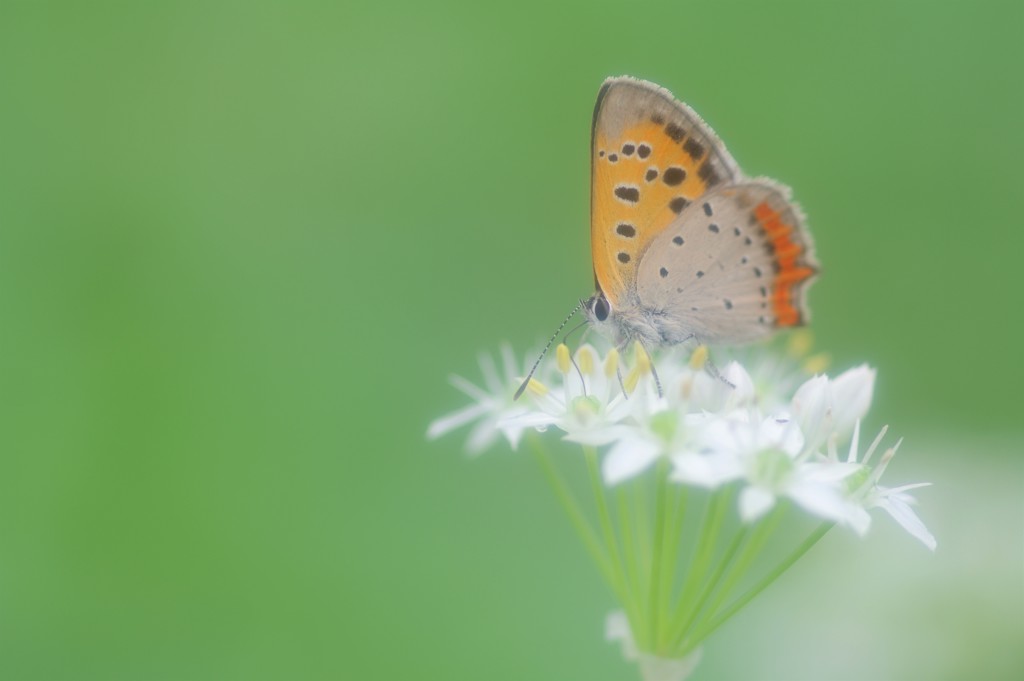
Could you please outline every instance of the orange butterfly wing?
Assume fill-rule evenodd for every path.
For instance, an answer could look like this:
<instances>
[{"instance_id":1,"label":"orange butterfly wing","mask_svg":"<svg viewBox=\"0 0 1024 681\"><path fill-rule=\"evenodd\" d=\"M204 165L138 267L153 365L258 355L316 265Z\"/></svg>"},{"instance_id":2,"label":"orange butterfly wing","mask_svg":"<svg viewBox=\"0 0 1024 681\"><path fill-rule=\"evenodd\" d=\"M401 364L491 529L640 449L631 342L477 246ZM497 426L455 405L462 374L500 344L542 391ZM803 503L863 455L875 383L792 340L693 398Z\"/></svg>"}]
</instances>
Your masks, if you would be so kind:
<instances>
[{"instance_id":1,"label":"orange butterfly wing","mask_svg":"<svg viewBox=\"0 0 1024 681\"><path fill-rule=\"evenodd\" d=\"M691 203L716 186L732 183L741 176L737 166L713 131L690 109L659 86L629 77L607 79L599 92L594 114L592 133L591 233L593 266L597 285L614 308L635 285L638 262L653 238L661 232Z\"/></svg>"}]
</instances>

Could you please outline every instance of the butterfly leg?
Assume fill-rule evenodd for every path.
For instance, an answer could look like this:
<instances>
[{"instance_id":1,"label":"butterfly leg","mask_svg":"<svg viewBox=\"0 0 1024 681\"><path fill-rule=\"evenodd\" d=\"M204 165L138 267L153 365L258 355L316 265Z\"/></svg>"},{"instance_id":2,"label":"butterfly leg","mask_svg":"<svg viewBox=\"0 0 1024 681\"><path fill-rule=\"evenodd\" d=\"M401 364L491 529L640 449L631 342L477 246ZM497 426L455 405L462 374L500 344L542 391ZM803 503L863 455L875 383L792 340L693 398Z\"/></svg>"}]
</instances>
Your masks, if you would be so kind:
<instances>
[{"instance_id":1,"label":"butterfly leg","mask_svg":"<svg viewBox=\"0 0 1024 681\"><path fill-rule=\"evenodd\" d=\"M694 333L683 339L680 343L686 342L693 339L697 345L694 351L695 355L702 347L705 350L703 359L699 360L707 373L717 380L720 380L731 388L735 389L735 385L724 377L712 360L706 345L700 341ZM691 357L691 366L697 367L692 364L693 360Z\"/></svg>"},{"instance_id":2,"label":"butterfly leg","mask_svg":"<svg viewBox=\"0 0 1024 681\"><path fill-rule=\"evenodd\" d=\"M624 400L629 400L628 394L625 388L621 369L621 365L616 365L616 373L617 377Z\"/></svg>"},{"instance_id":3,"label":"butterfly leg","mask_svg":"<svg viewBox=\"0 0 1024 681\"><path fill-rule=\"evenodd\" d=\"M664 395L661 382L655 367L653 357L650 362L650 366L652 375L656 386L658 397L660 398L664 397ZM648 352L648 357L651 357L650 353ZM646 347L645 350L646 353Z\"/></svg>"},{"instance_id":4,"label":"butterfly leg","mask_svg":"<svg viewBox=\"0 0 1024 681\"><path fill-rule=\"evenodd\" d=\"M570 353L569 357L570 361L575 369L578 376L581 382L581 386L582 394L585 398L587 395L587 387L586 380L581 370L574 357Z\"/></svg>"},{"instance_id":5,"label":"butterfly leg","mask_svg":"<svg viewBox=\"0 0 1024 681\"><path fill-rule=\"evenodd\" d=\"M644 344L637 340L633 342L639 343L644 352L647 356L652 376L653 377L659 398L664 397L661 382L654 365L653 358L650 352ZM617 368L618 377L624 397L628 398L621 373L621 369ZM630 341L625 341L619 346L619 353L625 353L627 347Z\"/></svg>"},{"instance_id":6,"label":"butterfly leg","mask_svg":"<svg viewBox=\"0 0 1024 681\"><path fill-rule=\"evenodd\" d=\"M729 386L730 388L734 389L737 387L730 381L724 377L712 360L708 353L704 366L709 375L718 380L719 380Z\"/></svg>"}]
</instances>

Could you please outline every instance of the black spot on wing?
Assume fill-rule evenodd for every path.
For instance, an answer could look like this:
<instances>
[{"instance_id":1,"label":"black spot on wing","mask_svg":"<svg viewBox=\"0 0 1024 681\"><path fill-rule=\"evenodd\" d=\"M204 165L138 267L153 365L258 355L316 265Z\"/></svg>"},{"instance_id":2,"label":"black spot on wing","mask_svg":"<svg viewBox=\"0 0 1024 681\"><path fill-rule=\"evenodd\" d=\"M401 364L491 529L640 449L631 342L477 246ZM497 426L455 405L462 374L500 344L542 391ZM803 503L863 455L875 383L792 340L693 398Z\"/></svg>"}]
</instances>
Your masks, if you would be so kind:
<instances>
[{"instance_id":1,"label":"black spot on wing","mask_svg":"<svg viewBox=\"0 0 1024 681\"><path fill-rule=\"evenodd\" d=\"M706 151L703 146L692 137L687 139L683 145L683 150L695 161L699 161Z\"/></svg>"},{"instance_id":2,"label":"black spot on wing","mask_svg":"<svg viewBox=\"0 0 1024 681\"><path fill-rule=\"evenodd\" d=\"M663 172L662 179L665 184L671 186L676 186L682 183L686 177L686 171L680 167L669 167Z\"/></svg>"},{"instance_id":3,"label":"black spot on wing","mask_svg":"<svg viewBox=\"0 0 1024 681\"><path fill-rule=\"evenodd\" d=\"M621 200L630 203L634 204L638 202L640 196L638 187L623 185L619 185L614 188L614 195Z\"/></svg>"},{"instance_id":4,"label":"black spot on wing","mask_svg":"<svg viewBox=\"0 0 1024 681\"><path fill-rule=\"evenodd\" d=\"M689 203L689 201L683 197L677 197L672 199L669 203L669 207L674 213L678 214L682 212L686 207Z\"/></svg>"},{"instance_id":5,"label":"black spot on wing","mask_svg":"<svg viewBox=\"0 0 1024 681\"><path fill-rule=\"evenodd\" d=\"M709 186L713 186L719 183L720 179L717 173L713 167L710 160L706 160L701 166L698 171L698 176Z\"/></svg>"}]
</instances>

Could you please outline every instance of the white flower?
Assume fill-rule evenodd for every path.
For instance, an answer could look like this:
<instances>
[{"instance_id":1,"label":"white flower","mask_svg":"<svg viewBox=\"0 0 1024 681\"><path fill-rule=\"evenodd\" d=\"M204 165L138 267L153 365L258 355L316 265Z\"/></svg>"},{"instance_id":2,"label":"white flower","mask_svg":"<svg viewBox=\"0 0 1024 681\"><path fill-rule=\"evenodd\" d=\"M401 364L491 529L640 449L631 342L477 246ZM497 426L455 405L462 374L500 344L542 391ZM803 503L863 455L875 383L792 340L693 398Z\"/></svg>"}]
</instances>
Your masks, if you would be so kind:
<instances>
[{"instance_id":1,"label":"white flower","mask_svg":"<svg viewBox=\"0 0 1024 681\"><path fill-rule=\"evenodd\" d=\"M612 444L602 463L602 476L609 487L642 473L660 457L668 455L682 446L686 436L682 423L682 413L667 396L677 394L675 388L681 377L678 363L668 364L660 394L652 369L651 360L643 348L637 345L634 365L624 378L621 390L629 394L621 394L620 414L624 413L624 421L601 430L567 435L566 439L585 444Z\"/></svg>"},{"instance_id":2,"label":"white flower","mask_svg":"<svg viewBox=\"0 0 1024 681\"><path fill-rule=\"evenodd\" d=\"M863 456L861 464L865 480L852 492L852 498L861 504L864 509L879 508L884 510L909 533L933 552L937 546L937 541L911 507L916 504L916 499L905 492L912 489L928 486L932 483L914 483L893 488L883 487L877 483L903 441L901 440L884 452L878 465L873 471L867 467L873 454L887 431L887 426L883 428ZM848 462L857 463L858 452L859 421L855 426L848 457ZM868 527L864 524L862 534Z\"/></svg>"},{"instance_id":3,"label":"white flower","mask_svg":"<svg viewBox=\"0 0 1024 681\"><path fill-rule=\"evenodd\" d=\"M755 412L740 411L727 418L715 418L701 430L699 453L690 453L675 457L674 480L709 487L714 487L739 478L745 483L739 498L740 516L746 522L754 522L776 505L778 497L787 497L808 511L820 517L839 522L850 522L860 509L845 497L843 480L860 469L857 465L811 461L803 455L806 450L804 437L799 426L784 414L761 419Z\"/></svg>"},{"instance_id":4,"label":"white flower","mask_svg":"<svg viewBox=\"0 0 1024 681\"><path fill-rule=\"evenodd\" d=\"M684 403L684 407L693 412L725 412L754 403L756 398L753 381L744 367L735 361L730 361L718 375L714 375L702 369L690 371L681 378L682 384L681 396Z\"/></svg>"},{"instance_id":5,"label":"white flower","mask_svg":"<svg viewBox=\"0 0 1024 681\"><path fill-rule=\"evenodd\" d=\"M525 404L514 402L513 396L518 383L517 376L523 375L510 346L504 345L501 349L503 374L499 373L492 358L488 355L481 355L479 361L484 379L484 388L480 387L457 375L451 375L450 383L476 402L471 405L433 421L428 427L427 438L434 439L474 421L479 421L471 432L466 444L466 450L471 454L479 454L494 444L500 432L504 434L514 450L517 446L525 427L507 423L513 418L525 414L530 410Z\"/></svg>"},{"instance_id":6,"label":"white flower","mask_svg":"<svg viewBox=\"0 0 1024 681\"><path fill-rule=\"evenodd\" d=\"M552 426L564 432L567 440L598 447L615 440L617 432L613 427L630 413L630 406L621 393L616 377L619 354L613 349L603 361L591 345L583 345L578 349L574 360L570 361L568 347L560 344L556 349L556 361L561 377L561 385L554 384L550 387L536 379L531 380L523 398L535 408L505 418L498 423L500 427L517 429L532 428L543 431Z\"/></svg>"},{"instance_id":7,"label":"white flower","mask_svg":"<svg viewBox=\"0 0 1024 681\"><path fill-rule=\"evenodd\" d=\"M673 457L693 450L693 443L699 432L714 417L712 412L727 412L754 400L753 386L749 376L740 364L732 362L718 375L712 375L703 369L707 351L699 348L689 361L670 351L659 360L660 395L651 366L651 361L642 349L637 350L637 363L626 379L627 389L633 389L630 379L634 379L635 387L628 400L630 413L627 425L616 427L614 441L603 461L602 472L607 484L614 485L642 473L661 457Z\"/></svg>"},{"instance_id":8,"label":"white flower","mask_svg":"<svg viewBox=\"0 0 1024 681\"><path fill-rule=\"evenodd\" d=\"M609 486L615 485L641 473L653 464L661 456L669 455L677 446L682 434L680 414L670 409L662 409L652 413L628 426L622 426L614 430L615 440L602 462L602 474L605 481Z\"/></svg>"},{"instance_id":9,"label":"white flower","mask_svg":"<svg viewBox=\"0 0 1024 681\"><path fill-rule=\"evenodd\" d=\"M851 431L855 423L865 415L871 403L876 371L863 365L846 371L833 380L824 375L817 376L805 382L796 392L793 398L791 408L794 418L800 425L806 439L808 448L817 451L834 433L843 437Z\"/></svg>"},{"instance_id":10,"label":"white flower","mask_svg":"<svg viewBox=\"0 0 1024 681\"><path fill-rule=\"evenodd\" d=\"M434 438L475 421L466 446L470 453L480 453L503 434L514 449L527 429L559 429L567 441L606 449L602 461L602 477L609 487L641 474L663 456L672 460L674 481L712 489L740 481L739 509L742 520L752 523L786 497L813 515L847 525L863 536L870 527L870 508L882 508L912 535L933 550L936 542L912 509L914 498L906 492L923 484L887 488L877 483L897 447L888 450L874 471L868 465L885 429L858 462L859 421L870 405L876 371L864 365L844 372L833 379L821 374L803 382L787 405L782 395L759 387L739 362L729 362L718 377L705 369L706 350L700 348L689 356L678 350L665 351L657 362L660 385L655 382L651 358L637 345L632 367L620 368L620 353L612 348L603 358L593 346L583 344L572 359L566 345L558 345L554 362L544 363L519 402L512 399L521 377L521 366L507 346L502 348L502 371L489 356L480 357L484 388L453 375L451 383L475 402L430 424L427 437ZM835 447L852 430L852 440L846 461L840 461ZM766 403L776 405L770 417L762 417ZM780 382L792 385L792 376Z\"/></svg>"}]
</instances>

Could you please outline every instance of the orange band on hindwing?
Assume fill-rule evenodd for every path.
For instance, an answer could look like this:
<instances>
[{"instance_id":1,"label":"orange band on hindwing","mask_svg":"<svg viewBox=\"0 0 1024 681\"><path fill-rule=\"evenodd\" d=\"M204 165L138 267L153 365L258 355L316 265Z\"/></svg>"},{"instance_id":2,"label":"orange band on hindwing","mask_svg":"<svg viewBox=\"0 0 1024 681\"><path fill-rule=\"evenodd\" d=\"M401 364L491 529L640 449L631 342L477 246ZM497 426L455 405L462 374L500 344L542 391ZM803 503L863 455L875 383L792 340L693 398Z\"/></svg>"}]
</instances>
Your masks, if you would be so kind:
<instances>
[{"instance_id":1,"label":"orange band on hindwing","mask_svg":"<svg viewBox=\"0 0 1024 681\"><path fill-rule=\"evenodd\" d=\"M782 327L799 325L803 320L799 301L796 297L801 283L813 276L816 270L803 262L805 247L799 233L795 232L795 228L783 221L780 213L776 211L766 202L761 202L754 208L754 215L765 230L774 253L776 272L773 284L772 304L777 326Z\"/></svg>"}]
</instances>

